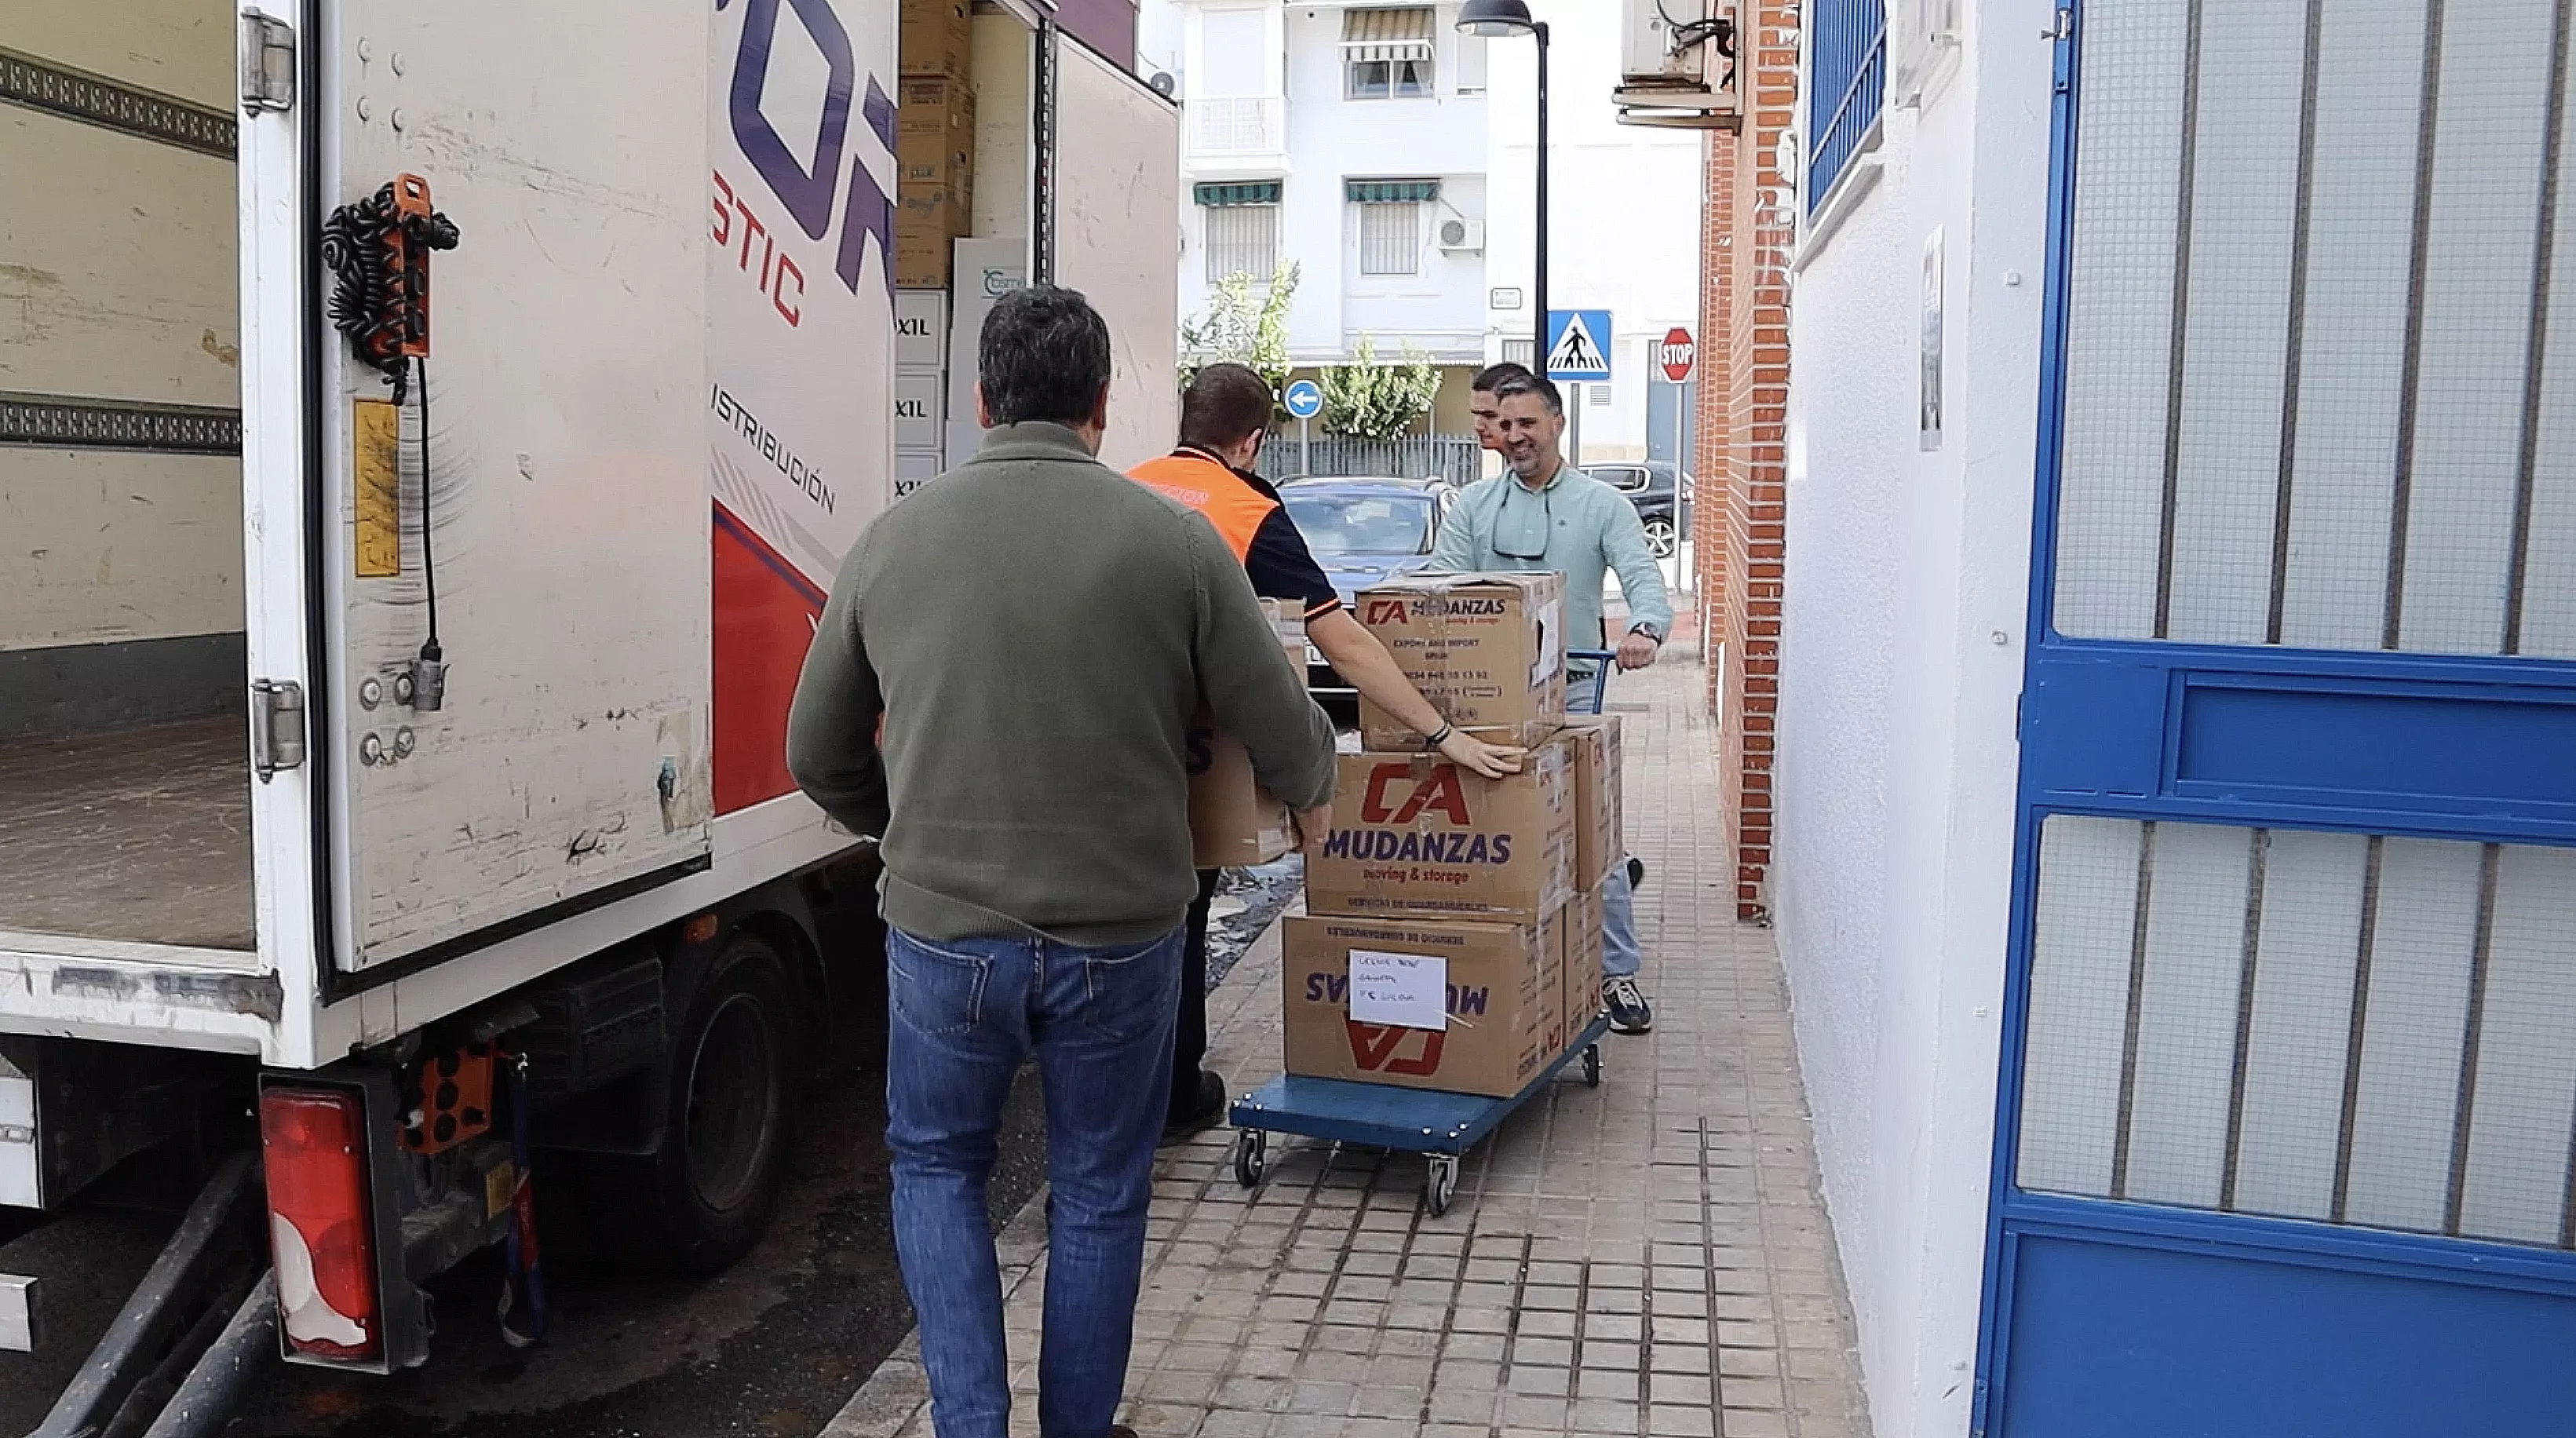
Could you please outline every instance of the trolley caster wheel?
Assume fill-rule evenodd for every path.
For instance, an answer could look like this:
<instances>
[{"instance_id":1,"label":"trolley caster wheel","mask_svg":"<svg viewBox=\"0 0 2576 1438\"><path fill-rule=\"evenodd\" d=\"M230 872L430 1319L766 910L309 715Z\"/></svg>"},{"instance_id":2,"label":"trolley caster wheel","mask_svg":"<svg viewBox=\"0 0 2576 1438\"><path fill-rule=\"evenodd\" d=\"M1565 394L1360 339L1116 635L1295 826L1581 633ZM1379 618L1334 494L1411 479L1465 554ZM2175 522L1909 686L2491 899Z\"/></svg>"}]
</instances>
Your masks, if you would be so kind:
<instances>
[{"instance_id":1,"label":"trolley caster wheel","mask_svg":"<svg viewBox=\"0 0 2576 1438\"><path fill-rule=\"evenodd\" d=\"M1430 1211L1435 1217L1444 1216L1450 1209L1456 1188L1459 1162L1455 1157L1442 1155L1429 1158L1429 1170L1426 1182L1426 1198Z\"/></svg>"},{"instance_id":2,"label":"trolley caster wheel","mask_svg":"<svg viewBox=\"0 0 2576 1438\"><path fill-rule=\"evenodd\" d=\"M1582 1058L1583 1080L1587 1086L1596 1088L1601 1085L1603 1064L1598 1043L1586 1047Z\"/></svg>"},{"instance_id":3,"label":"trolley caster wheel","mask_svg":"<svg viewBox=\"0 0 2576 1438\"><path fill-rule=\"evenodd\" d=\"M1247 1189L1259 1184L1266 1168L1267 1132L1262 1130L1247 1129L1239 1132L1235 1145L1234 1168L1239 1184Z\"/></svg>"}]
</instances>

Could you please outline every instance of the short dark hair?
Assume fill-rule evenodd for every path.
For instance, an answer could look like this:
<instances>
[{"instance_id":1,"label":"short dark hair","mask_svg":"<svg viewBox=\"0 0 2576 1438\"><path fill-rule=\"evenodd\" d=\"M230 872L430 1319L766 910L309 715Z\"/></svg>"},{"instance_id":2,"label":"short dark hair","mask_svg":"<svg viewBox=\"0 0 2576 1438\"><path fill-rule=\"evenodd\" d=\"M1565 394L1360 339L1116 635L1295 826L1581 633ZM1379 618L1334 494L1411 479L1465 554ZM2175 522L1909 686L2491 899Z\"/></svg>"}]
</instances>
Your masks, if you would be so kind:
<instances>
[{"instance_id":1,"label":"short dark hair","mask_svg":"<svg viewBox=\"0 0 2576 1438\"><path fill-rule=\"evenodd\" d=\"M996 426L1034 420L1079 425L1090 421L1112 376L1111 344L1107 324L1079 292L1050 285L1031 285L1000 296L982 324L979 339L980 380L984 404Z\"/></svg>"},{"instance_id":2,"label":"short dark hair","mask_svg":"<svg viewBox=\"0 0 2576 1438\"><path fill-rule=\"evenodd\" d=\"M1498 393L1505 384L1515 379L1526 379L1535 377L1528 368L1516 362L1504 361L1484 368L1474 378L1470 389L1479 392Z\"/></svg>"},{"instance_id":3,"label":"short dark hair","mask_svg":"<svg viewBox=\"0 0 2576 1438\"><path fill-rule=\"evenodd\" d=\"M1254 369L1238 363L1220 362L1201 368L1181 395L1180 443L1210 449L1224 449L1269 426L1275 401L1268 384Z\"/></svg>"},{"instance_id":4,"label":"short dark hair","mask_svg":"<svg viewBox=\"0 0 2576 1438\"><path fill-rule=\"evenodd\" d=\"M1500 400L1519 395L1538 395L1550 414L1560 416L1564 413L1561 392L1552 381L1524 371L1520 376L1503 380L1494 391Z\"/></svg>"}]
</instances>

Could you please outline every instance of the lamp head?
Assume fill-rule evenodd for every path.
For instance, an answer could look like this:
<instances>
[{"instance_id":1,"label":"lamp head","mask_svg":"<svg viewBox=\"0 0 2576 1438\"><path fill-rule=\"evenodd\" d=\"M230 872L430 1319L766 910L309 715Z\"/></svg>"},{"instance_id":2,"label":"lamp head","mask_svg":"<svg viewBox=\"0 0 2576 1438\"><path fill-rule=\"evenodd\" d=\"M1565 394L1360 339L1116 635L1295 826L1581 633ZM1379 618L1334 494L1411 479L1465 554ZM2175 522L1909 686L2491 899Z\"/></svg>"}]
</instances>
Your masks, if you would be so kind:
<instances>
[{"instance_id":1,"label":"lamp head","mask_svg":"<svg viewBox=\"0 0 2576 1438\"><path fill-rule=\"evenodd\" d=\"M1459 12L1455 27L1463 33L1489 37L1509 37L1533 32L1537 28L1526 0L1466 0Z\"/></svg>"}]
</instances>

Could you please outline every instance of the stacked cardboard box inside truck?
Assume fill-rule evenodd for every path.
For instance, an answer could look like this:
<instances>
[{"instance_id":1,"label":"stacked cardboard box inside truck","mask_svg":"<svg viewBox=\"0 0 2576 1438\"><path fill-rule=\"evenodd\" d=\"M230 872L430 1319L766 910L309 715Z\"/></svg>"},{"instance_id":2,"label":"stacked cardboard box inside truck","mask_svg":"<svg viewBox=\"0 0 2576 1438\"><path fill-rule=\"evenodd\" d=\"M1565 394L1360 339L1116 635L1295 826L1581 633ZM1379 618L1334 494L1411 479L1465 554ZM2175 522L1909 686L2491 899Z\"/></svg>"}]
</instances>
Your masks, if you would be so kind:
<instances>
[{"instance_id":1,"label":"stacked cardboard box inside truck","mask_svg":"<svg viewBox=\"0 0 2576 1438\"><path fill-rule=\"evenodd\" d=\"M1323 854L1307 864L1307 914L1285 924L1285 1067L1292 1073L1507 1097L1520 1091L1579 1035L1599 1010L1603 847L1615 848L1616 721L1566 727L1560 592L1556 575L1426 575L1359 594L1357 608L1416 685L1452 723L1531 751L1520 773L1490 781L1422 750L1422 738L1364 704L1362 751L1341 756L1333 825Z\"/></svg>"},{"instance_id":2,"label":"stacked cardboard box inside truck","mask_svg":"<svg viewBox=\"0 0 2576 1438\"><path fill-rule=\"evenodd\" d=\"M945 289L951 276L954 240L972 233L976 99L969 80L972 0L904 0L900 7L897 145L896 284L907 289Z\"/></svg>"}]
</instances>

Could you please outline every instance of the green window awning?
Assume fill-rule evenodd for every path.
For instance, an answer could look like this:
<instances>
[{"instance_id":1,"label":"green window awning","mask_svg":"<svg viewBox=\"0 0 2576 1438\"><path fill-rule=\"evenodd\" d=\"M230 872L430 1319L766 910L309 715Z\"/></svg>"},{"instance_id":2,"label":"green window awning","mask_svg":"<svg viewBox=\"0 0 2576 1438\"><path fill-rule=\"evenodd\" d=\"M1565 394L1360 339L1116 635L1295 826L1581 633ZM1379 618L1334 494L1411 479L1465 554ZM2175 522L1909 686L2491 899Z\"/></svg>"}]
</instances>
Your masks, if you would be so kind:
<instances>
[{"instance_id":1,"label":"green window awning","mask_svg":"<svg viewBox=\"0 0 2576 1438\"><path fill-rule=\"evenodd\" d=\"M1224 207L1258 205L1278 205L1281 201L1282 184L1278 181L1201 183L1194 186L1194 201L1201 207Z\"/></svg>"},{"instance_id":2,"label":"green window awning","mask_svg":"<svg viewBox=\"0 0 2576 1438\"><path fill-rule=\"evenodd\" d=\"M1347 180L1346 185L1346 199L1349 203L1368 204L1425 203L1437 201L1439 195L1439 182L1435 180Z\"/></svg>"}]
</instances>

